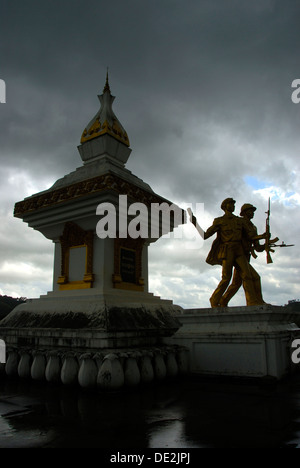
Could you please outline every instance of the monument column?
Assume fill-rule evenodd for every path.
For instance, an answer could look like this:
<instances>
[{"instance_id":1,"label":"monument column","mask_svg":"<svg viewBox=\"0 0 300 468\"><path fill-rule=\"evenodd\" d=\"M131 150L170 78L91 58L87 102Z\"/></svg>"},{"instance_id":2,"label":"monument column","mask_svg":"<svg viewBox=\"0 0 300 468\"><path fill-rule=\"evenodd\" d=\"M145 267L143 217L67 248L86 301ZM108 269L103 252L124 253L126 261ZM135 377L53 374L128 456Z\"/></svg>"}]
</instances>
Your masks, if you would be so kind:
<instances>
[{"instance_id":1,"label":"monument column","mask_svg":"<svg viewBox=\"0 0 300 468\"><path fill-rule=\"evenodd\" d=\"M18 307L2 321L1 326L5 327L7 339L14 345L21 343L39 347L41 342L41 329L43 329L43 345L50 349L56 346L55 329L60 331L60 335L69 336L65 329L75 330L76 339L82 343L83 349L101 348L115 350L125 346L159 345L161 337L171 335L181 326L176 316L182 309L170 300L163 300L148 291L148 247L166 232L162 217L169 215L168 232L184 222L184 211L154 192L150 186L125 167L131 151L127 133L112 109L114 101L107 78L102 94L98 96L101 107L84 129L78 148L82 164L73 171L56 181L52 187L16 203L14 213L32 228L38 230L55 244L54 259L53 290L37 299L29 299L22 307ZM142 207L143 219L136 216L128 209L133 206ZM95 341L86 340L87 330L93 330ZM154 220L152 209L153 205L161 212ZM141 235L130 235L130 228L135 227L135 233ZM156 227L157 235L152 235L152 227ZM62 340L63 346L67 346L67 341ZM20 342L20 328L22 337Z\"/></svg>"}]
</instances>

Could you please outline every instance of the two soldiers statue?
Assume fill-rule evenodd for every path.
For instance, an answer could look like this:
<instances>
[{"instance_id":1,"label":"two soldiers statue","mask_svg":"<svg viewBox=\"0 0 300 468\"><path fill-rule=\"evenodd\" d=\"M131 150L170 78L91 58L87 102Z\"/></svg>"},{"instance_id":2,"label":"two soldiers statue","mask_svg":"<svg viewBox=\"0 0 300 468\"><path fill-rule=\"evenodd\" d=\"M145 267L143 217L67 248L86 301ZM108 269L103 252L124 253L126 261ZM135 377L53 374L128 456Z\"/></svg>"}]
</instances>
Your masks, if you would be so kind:
<instances>
[{"instance_id":1,"label":"two soldiers statue","mask_svg":"<svg viewBox=\"0 0 300 468\"><path fill-rule=\"evenodd\" d=\"M272 262L270 255L271 248L279 238L270 239L269 224L270 207L268 213L266 232L262 235L258 235L256 227L251 220L253 218L256 207L248 203L243 205L239 216L234 215L235 205L235 201L231 198L226 198L221 205L224 215L214 219L213 223L203 234L205 239L217 234L206 260L209 264L214 265L218 264L222 266L222 278L212 295L210 301L212 307L225 307L242 285L245 292L246 302L247 306L257 305L261 305L265 303L262 296L261 283L260 276L252 266L250 262L251 255L257 257L254 251L261 252L266 250L268 263ZM192 221L194 225L199 227L196 219L192 214ZM260 240L265 240L265 244L260 244ZM232 284L229 283L233 275Z\"/></svg>"}]
</instances>

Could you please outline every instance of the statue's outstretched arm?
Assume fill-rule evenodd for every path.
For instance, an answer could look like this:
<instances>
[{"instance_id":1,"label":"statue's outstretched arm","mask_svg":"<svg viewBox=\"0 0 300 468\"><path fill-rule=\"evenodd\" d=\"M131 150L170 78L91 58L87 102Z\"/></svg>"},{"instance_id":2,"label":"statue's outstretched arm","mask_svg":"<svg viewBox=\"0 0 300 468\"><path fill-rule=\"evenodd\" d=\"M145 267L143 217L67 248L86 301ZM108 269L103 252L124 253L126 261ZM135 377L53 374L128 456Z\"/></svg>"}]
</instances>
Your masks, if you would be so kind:
<instances>
[{"instance_id":1,"label":"statue's outstretched arm","mask_svg":"<svg viewBox=\"0 0 300 468\"><path fill-rule=\"evenodd\" d=\"M203 239L206 239L210 237L218 231L218 228L219 230L215 219L213 225L210 227L205 231L204 231L198 223L196 218L192 212L192 211L189 207L187 210L190 217L190 219L192 223L196 228L199 233Z\"/></svg>"}]
</instances>

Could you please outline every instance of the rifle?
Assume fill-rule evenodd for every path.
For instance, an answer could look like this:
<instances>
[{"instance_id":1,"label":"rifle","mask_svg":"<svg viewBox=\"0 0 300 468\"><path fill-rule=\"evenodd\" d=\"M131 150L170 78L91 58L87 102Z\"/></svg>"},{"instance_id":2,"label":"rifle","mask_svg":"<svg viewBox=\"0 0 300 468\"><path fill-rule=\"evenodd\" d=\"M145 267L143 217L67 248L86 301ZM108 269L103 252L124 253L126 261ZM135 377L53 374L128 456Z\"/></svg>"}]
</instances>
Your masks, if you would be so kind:
<instances>
[{"instance_id":1,"label":"rifle","mask_svg":"<svg viewBox=\"0 0 300 468\"><path fill-rule=\"evenodd\" d=\"M266 254L267 264L272 263L273 263L270 252L275 252L272 247L276 247L278 246L274 244L280 239L277 237L271 240L270 223L270 198L269 196L268 203L268 211L266 212L267 216L266 221L266 237L265 246Z\"/></svg>"},{"instance_id":2,"label":"rifle","mask_svg":"<svg viewBox=\"0 0 300 468\"><path fill-rule=\"evenodd\" d=\"M295 245L293 244L285 244L285 243L283 240L281 244L273 245L271 246L274 247L290 247Z\"/></svg>"}]
</instances>

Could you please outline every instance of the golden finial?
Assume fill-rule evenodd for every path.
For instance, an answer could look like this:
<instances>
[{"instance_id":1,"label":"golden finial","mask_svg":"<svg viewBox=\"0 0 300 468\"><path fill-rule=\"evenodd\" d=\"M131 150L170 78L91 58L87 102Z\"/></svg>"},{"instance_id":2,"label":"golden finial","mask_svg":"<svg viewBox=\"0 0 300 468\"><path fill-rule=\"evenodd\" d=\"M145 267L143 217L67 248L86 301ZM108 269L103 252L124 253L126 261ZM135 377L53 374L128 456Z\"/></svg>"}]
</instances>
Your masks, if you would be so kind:
<instances>
[{"instance_id":1,"label":"golden finial","mask_svg":"<svg viewBox=\"0 0 300 468\"><path fill-rule=\"evenodd\" d=\"M106 81L103 91L103 93L107 91L110 93L110 89L108 79L108 66L107 68Z\"/></svg>"}]
</instances>

